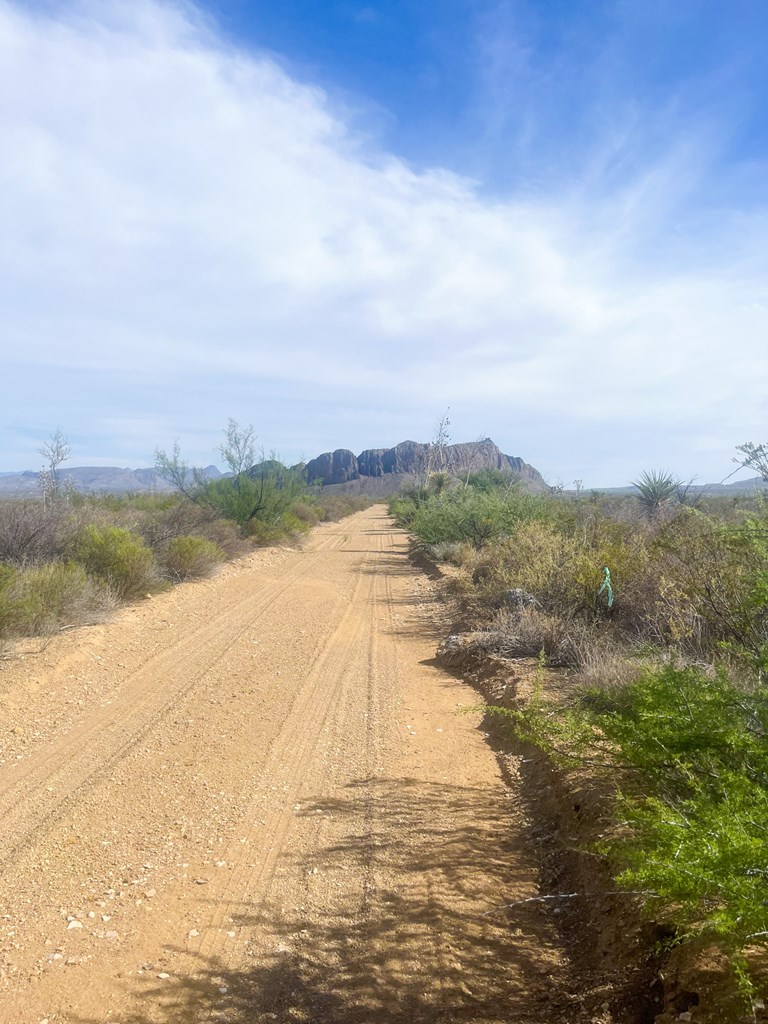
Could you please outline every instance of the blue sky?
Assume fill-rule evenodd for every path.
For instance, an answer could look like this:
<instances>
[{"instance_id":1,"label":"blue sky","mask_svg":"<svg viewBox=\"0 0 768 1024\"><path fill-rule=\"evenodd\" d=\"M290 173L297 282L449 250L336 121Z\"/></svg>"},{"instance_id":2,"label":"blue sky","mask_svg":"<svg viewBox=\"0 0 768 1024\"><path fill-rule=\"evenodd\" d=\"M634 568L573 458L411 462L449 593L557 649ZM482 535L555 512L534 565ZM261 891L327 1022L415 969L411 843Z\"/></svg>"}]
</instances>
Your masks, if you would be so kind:
<instances>
[{"instance_id":1,"label":"blue sky","mask_svg":"<svg viewBox=\"0 0 768 1024\"><path fill-rule=\"evenodd\" d=\"M768 33L768 5L757 1L441 0L441 4L225 0L194 5L150 0L0 1L0 129L9 145L0 165L0 344L4 401L0 407L0 469L35 468L39 443L59 425L71 437L76 464L146 465L177 436L192 460L210 463L227 417L253 424L262 443L290 460L342 446L357 449L431 437L437 417L450 405L454 441L490 434L509 454L522 455L553 481L621 484L649 467L715 480L728 474L735 444L765 440L768 388L768 68L760 49Z\"/></svg>"}]
</instances>

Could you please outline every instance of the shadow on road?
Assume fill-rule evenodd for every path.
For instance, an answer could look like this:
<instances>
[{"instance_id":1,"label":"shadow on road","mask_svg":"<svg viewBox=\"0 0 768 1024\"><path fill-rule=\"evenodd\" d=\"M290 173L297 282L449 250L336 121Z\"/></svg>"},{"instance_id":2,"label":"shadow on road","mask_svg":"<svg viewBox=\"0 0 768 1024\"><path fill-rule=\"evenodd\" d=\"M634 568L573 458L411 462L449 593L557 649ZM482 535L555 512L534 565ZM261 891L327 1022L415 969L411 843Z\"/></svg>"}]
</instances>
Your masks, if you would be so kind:
<instances>
[{"instance_id":1,"label":"shadow on road","mask_svg":"<svg viewBox=\"0 0 768 1024\"><path fill-rule=\"evenodd\" d=\"M360 780L349 785L338 798L304 801L298 815L332 823L333 840L306 855L288 851L281 862L290 879L316 874L324 882L323 899L311 906L285 910L285 895L270 893L260 906L242 905L231 926L254 938L254 965L234 971L217 959L199 961L189 976L133 983L132 997L146 1008L119 1018L120 1024L183 1024L217 1020L237 1024L274 1021L284 1024L539 1024L580 1020L578 999L568 994L568 971L556 949L549 914L536 902L505 911L503 905L531 895L531 854L524 837L512 825L511 801L492 791L405 779ZM103 1024L103 1018L80 1019L77 1024Z\"/></svg>"}]
</instances>

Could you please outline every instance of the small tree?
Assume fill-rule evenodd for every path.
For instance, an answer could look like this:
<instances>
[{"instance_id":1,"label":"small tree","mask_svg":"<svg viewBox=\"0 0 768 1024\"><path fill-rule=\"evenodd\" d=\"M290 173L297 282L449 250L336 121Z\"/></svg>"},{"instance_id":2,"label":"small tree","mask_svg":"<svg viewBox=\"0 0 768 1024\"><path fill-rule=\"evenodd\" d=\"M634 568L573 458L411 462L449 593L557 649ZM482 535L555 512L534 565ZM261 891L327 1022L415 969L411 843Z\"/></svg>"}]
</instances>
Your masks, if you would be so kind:
<instances>
[{"instance_id":1,"label":"small tree","mask_svg":"<svg viewBox=\"0 0 768 1024\"><path fill-rule=\"evenodd\" d=\"M59 427L38 450L48 464L40 471L40 484L43 494L44 501L54 498L60 493L61 487L58 472L59 467L71 457L71 447L66 436Z\"/></svg>"},{"instance_id":2,"label":"small tree","mask_svg":"<svg viewBox=\"0 0 768 1024\"><path fill-rule=\"evenodd\" d=\"M745 469L749 469L755 472L761 477L764 482L768 483L768 443L762 444L756 444L752 442L748 442L738 446L736 449L741 455L733 460Z\"/></svg>"},{"instance_id":3,"label":"small tree","mask_svg":"<svg viewBox=\"0 0 768 1024\"><path fill-rule=\"evenodd\" d=\"M190 472L189 464L181 456L179 440L175 439L170 455L165 450L157 448L155 452L155 460L154 469L156 474L174 487L180 493L192 501L199 504L202 478L197 469Z\"/></svg>"},{"instance_id":4,"label":"small tree","mask_svg":"<svg viewBox=\"0 0 768 1024\"><path fill-rule=\"evenodd\" d=\"M237 523L244 532L249 530L254 520L272 524L278 523L287 516L292 503L306 488L301 474L288 469L274 457L266 460L262 449L259 462L255 464L257 453L252 425L244 428L231 418L224 431L224 441L218 448L233 476L214 480L206 479L200 469L191 469L181 455L178 439L174 444L170 455L160 448L155 451L155 469L159 476L170 483L189 500L206 509L215 517L229 519Z\"/></svg>"},{"instance_id":5,"label":"small tree","mask_svg":"<svg viewBox=\"0 0 768 1024\"><path fill-rule=\"evenodd\" d=\"M232 473L237 487L241 475L249 471L254 465L256 461L256 439L253 426L241 427L236 420L230 418L224 431L225 439L218 449L222 457Z\"/></svg>"}]
</instances>

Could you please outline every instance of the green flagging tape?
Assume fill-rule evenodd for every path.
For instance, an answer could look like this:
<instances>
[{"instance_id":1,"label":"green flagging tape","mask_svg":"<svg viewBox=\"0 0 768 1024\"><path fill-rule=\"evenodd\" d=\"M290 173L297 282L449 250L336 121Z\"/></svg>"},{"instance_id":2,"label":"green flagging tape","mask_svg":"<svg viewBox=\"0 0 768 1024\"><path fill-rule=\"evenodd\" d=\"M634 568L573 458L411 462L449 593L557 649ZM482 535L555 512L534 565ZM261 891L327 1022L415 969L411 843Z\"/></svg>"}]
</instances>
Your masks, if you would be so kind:
<instances>
[{"instance_id":1,"label":"green flagging tape","mask_svg":"<svg viewBox=\"0 0 768 1024\"><path fill-rule=\"evenodd\" d=\"M607 595L607 604L609 609L613 607L614 601L614 595L612 586L610 569L608 567L604 567L604 579L599 591L598 592L598 597L605 591Z\"/></svg>"}]
</instances>

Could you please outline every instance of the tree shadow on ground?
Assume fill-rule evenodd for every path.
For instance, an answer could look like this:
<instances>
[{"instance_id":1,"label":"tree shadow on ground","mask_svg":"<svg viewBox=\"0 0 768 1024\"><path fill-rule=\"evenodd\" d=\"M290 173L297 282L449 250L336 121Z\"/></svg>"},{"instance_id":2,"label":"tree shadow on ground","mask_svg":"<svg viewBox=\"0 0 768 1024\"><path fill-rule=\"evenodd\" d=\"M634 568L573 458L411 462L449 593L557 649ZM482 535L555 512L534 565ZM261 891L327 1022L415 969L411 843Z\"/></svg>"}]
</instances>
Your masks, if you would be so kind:
<instances>
[{"instance_id":1,"label":"tree shadow on ground","mask_svg":"<svg viewBox=\"0 0 768 1024\"><path fill-rule=\"evenodd\" d=\"M254 962L250 968L233 970L220 958L200 959L187 976L131 980L136 1001L147 1008L119 1018L121 1024L182 1023L219 1020L234 1024L274 1021L283 1024L536 1024L579 1021L585 1019L568 967L558 950L549 912L539 903L526 903L507 911L503 905L533 895L531 852L513 823L514 810L499 792L403 778L358 780L345 788L337 798L305 800L297 814L314 822L332 821L333 839L308 855L288 851L281 862L289 879L317 875L324 881L323 898L316 906L286 909L284 894L270 892L261 903L241 905L230 926L254 937ZM77 1024L98 1024L94 1018Z\"/></svg>"}]
</instances>

